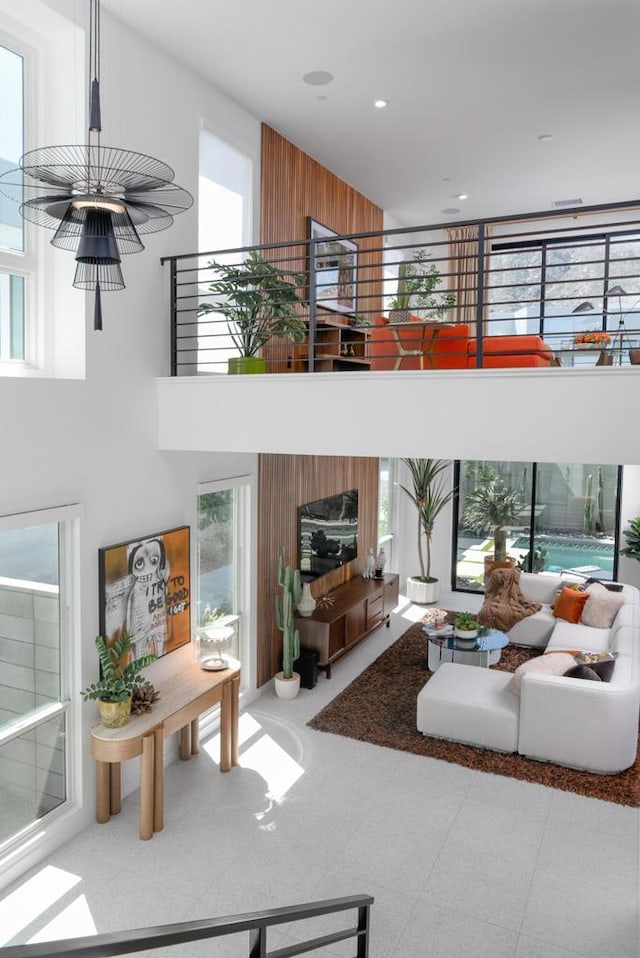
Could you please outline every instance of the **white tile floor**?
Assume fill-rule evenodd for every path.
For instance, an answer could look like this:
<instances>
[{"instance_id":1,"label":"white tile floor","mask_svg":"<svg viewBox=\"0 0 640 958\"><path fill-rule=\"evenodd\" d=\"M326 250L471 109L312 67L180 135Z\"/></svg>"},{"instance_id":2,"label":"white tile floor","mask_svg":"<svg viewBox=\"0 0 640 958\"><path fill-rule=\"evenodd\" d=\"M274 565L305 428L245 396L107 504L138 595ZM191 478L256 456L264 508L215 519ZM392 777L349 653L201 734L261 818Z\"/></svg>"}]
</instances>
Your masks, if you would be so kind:
<instances>
[{"instance_id":1,"label":"white tile floor","mask_svg":"<svg viewBox=\"0 0 640 958\"><path fill-rule=\"evenodd\" d=\"M314 690L302 690L295 702L280 702L271 690L263 692L241 715L241 767L224 776L217 771L215 737L204 743L200 755L189 763L175 763L167 769L165 828L148 843L137 840L137 795L125 800L122 814L104 826L93 825L6 891L0 904L0 927L4 944L236 913L361 892L373 894L371 958L637 958L639 951L639 811L313 731L304 724L405 629L418 610L395 616L391 629L380 629L334 669L331 681L322 677ZM247 956L247 933L229 939L152 953L158 955ZM328 929L336 923L324 919L270 933L269 949ZM353 943L315 954L353 956Z\"/></svg>"}]
</instances>

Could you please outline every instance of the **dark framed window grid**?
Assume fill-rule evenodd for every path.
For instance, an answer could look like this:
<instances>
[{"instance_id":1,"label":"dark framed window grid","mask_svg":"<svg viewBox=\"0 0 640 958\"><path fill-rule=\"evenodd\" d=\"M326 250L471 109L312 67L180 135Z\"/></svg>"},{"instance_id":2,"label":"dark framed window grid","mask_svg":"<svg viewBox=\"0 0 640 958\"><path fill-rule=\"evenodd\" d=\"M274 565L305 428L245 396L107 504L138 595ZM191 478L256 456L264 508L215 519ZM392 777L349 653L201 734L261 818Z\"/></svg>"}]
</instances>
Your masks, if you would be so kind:
<instances>
[{"instance_id":1,"label":"dark framed window grid","mask_svg":"<svg viewBox=\"0 0 640 958\"><path fill-rule=\"evenodd\" d=\"M454 462L454 482L457 489L453 520L451 582L453 591L484 592L484 556L493 552L493 534L488 524L474 527L469 520L468 506L477 496L477 490L496 477L518 494L522 505L517 518L508 528L508 554L524 572L570 572L610 580L617 578L620 531L620 510L623 466L601 464L502 462L463 460Z\"/></svg>"}]
</instances>

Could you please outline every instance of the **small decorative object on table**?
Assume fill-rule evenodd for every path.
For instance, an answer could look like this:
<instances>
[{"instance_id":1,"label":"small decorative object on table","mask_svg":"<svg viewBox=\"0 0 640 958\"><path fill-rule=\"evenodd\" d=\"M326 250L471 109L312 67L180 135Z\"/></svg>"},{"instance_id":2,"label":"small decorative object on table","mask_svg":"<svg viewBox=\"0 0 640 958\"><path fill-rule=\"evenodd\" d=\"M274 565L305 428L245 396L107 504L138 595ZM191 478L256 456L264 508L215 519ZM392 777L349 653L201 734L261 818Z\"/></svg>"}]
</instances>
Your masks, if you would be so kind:
<instances>
[{"instance_id":1,"label":"small decorative object on table","mask_svg":"<svg viewBox=\"0 0 640 958\"><path fill-rule=\"evenodd\" d=\"M467 642L471 645L475 645L480 625L474 613L468 612L460 612L456 614L454 621L454 627L455 633L458 643L463 642Z\"/></svg>"},{"instance_id":2,"label":"small decorative object on table","mask_svg":"<svg viewBox=\"0 0 640 958\"><path fill-rule=\"evenodd\" d=\"M321 594L316 601L316 607L319 609L325 609L330 608L334 605L335 601L335 596L330 592Z\"/></svg>"},{"instance_id":3,"label":"small decorative object on table","mask_svg":"<svg viewBox=\"0 0 640 958\"><path fill-rule=\"evenodd\" d=\"M439 608L431 608L426 610L421 620L424 624L434 628L441 628L447 623L447 611Z\"/></svg>"},{"instance_id":4,"label":"small decorative object on table","mask_svg":"<svg viewBox=\"0 0 640 958\"><path fill-rule=\"evenodd\" d=\"M142 669L151 664L157 657L151 653L132 661L132 648L130 635L126 633L109 647L102 636L96 636L95 643L100 664L101 676L98 682L90 685L80 692L84 700L98 700L103 725L108 728L118 728L127 724L131 715L132 695L136 689L145 689L150 683L140 673Z\"/></svg>"},{"instance_id":5,"label":"small decorative object on table","mask_svg":"<svg viewBox=\"0 0 640 958\"><path fill-rule=\"evenodd\" d=\"M196 652L196 660L202 669L213 671L217 671L228 668L228 661L221 653L223 648L228 646L234 634L234 630L232 626L220 624L210 624L197 629L195 638Z\"/></svg>"},{"instance_id":6,"label":"small decorative object on table","mask_svg":"<svg viewBox=\"0 0 640 958\"><path fill-rule=\"evenodd\" d=\"M376 566L376 557L373 548L369 548L368 550L364 568L362 574L363 578L374 578Z\"/></svg>"},{"instance_id":7,"label":"small decorative object on table","mask_svg":"<svg viewBox=\"0 0 640 958\"><path fill-rule=\"evenodd\" d=\"M606 346L610 341L610 336L608 332L601 330L592 330L576 334L574 338L574 346L577 348L593 348Z\"/></svg>"},{"instance_id":8,"label":"small decorative object on table","mask_svg":"<svg viewBox=\"0 0 640 958\"><path fill-rule=\"evenodd\" d=\"M302 592L300 600L296 607L298 614L304 617L310 617L315 610L316 606L316 601L311 592L310 582L304 582L302 585Z\"/></svg>"},{"instance_id":9,"label":"small decorative object on table","mask_svg":"<svg viewBox=\"0 0 640 958\"><path fill-rule=\"evenodd\" d=\"M386 556L382 547L378 554L376 558L374 576L377 579L381 579L383 576L384 570L386 563Z\"/></svg>"}]
</instances>

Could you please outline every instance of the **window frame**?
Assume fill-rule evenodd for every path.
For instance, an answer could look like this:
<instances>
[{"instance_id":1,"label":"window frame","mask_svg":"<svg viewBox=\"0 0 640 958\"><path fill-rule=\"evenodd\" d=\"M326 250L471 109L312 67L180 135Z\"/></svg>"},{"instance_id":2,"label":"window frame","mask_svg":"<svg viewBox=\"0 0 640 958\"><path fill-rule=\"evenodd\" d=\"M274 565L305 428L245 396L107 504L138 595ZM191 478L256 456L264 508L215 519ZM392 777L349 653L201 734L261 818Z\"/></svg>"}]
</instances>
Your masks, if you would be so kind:
<instances>
[{"instance_id":1,"label":"window frame","mask_svg":"<svg viewBox=\"0 0 640 958\"><path fill-rule=\"evenodd\" d=\"M465 594L480 595L484 594L484 589L477 590L460 587L457 583L458 541L460 518L460 496L459 492L461 463L469 460L454 460L454 487L456 491L454 498L452 529L450 578L452 592ZM612 580L616 582L619 568L621 525L621 516L624 466L618 463L617 468L615 511L614 520L614 544ZM528 462L523 464L531 468L530 498L528 504L532 517L535 513L537 478L538 467L548 463ZM529 552L532 556L535 537L535 522L531 522L529 534Z\"/></svg>"},{"instance_id":2,"label":"window frame","mask_svg":"<svg viewBox=\"0 0 640 958\"><path fill-rule=\"evenodd\" d=\"M25 219L23 223L23 251L13 251L0 246L0 272L9 276L13 275L22 277L24 282L23 320L24 324L24 356L20 358L0 358L0 376L14 375L24 370L36 368L38 364L37 347L38 336L36 304L39 292L38 262L42 255L43 245L34 225ZM33 148L39 131L39 98L37 94L39 79L38 52L21 37L0 27L0 46L21 57L23 65L22 76L23 87L22 92L23 128L22 154Z\"/></svg>"},{"instance_id":3,"label":"window frame","mask_svg":"<svg viewBox=\"0 0 640 958\"><path fill-rule=\"evenodd\" d=\"M233 615L233 621L237 623L240 658L242 669L241 690L251 688L255 669L255 656L251 644L251 635L255 634L253 604L251 600L251 586L255 576L252 545L252 532L257 502L257 484L253 475L247 474L228 478L202 482L197 485L195 501L195 515L193 526L199 534L198 521L198 500L201 495L233 489L238 490L238 497L236 505L234 547L236 611ZM195 599L192 603L192 632L198 627L201 602L200 593L198 550L196 546L192 551L191 581L197 585L192 591Z\"/></svg>"},{"instance_id":4,"label":"window frame","mask_svg":"<svg viewBox=\"0 0 640 958\"><path fill-rule=\"evenodd\" d=\"M41 818L36 818L18 832L0 844L0 875L6 862L13 861L20 848L32 843L36 835L44 836L43 822L51 823L77 808L82 800L82 714L80 697L72 693L81 686L81 651L79 558L80 554L80 525L84 512L81 503L0 516L0 532L54 523L58 524L58 589L60 668L60 683L58 700L37 706L26 715L8 723L0 732L0 747L62 715L65 717L65 800Z\"/></svg>"}]
</instances>

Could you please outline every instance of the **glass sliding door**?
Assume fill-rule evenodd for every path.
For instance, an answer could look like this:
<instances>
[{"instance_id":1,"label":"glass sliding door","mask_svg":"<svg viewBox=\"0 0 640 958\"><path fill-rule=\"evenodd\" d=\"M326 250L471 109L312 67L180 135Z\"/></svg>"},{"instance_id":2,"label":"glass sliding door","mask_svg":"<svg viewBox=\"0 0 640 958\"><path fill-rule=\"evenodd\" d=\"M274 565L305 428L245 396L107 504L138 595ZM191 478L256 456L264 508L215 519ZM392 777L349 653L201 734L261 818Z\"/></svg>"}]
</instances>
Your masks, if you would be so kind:
<instances>
[{"instance_id":1,"label":"glass sliding door","mask_svg":"<svg viewBox=\"0 0 640 958\"><path fill-rule=\"evenodd\" d=\"M71 735L70 673L70 645L63 623L70 620L64 613L69 607L70 523L54 519L36 524L27 516L0 517L0 851L29 833L44 816L64 805L69 799L69 762L68 745Z\"/></svg>"},{"instance_id":2,"label":"glass sliding door","mask_svg":"<svg viewBox=\"0 0 640 958\"><path fill-rule=\"evenodd\" d=\"M204 484L199 487L198 502L197 573L198 592L195 619L198 628L212 623L233 627L233 635L225 651L246 666L248 653L245 618L248 605L247 593L249 576L248 562L249 550L248 545L251 484L247 477Z\"/></svg>"},{"instance_id":3,"label":"glass sliding door","mask_svg":"<svg viewBox=\"0 0 640 958\"><path fill-rule=\"evenodd\" d=\"M460 461L456 469L456 481L459 488L457 518L454 534L454 588L467 591L484 591L484 557L493 552L494 540L490 523L483 524L469 506L477 490L497 479L518 494L521 505L517 518L507 528L507 553L523 571L559 573L569 571L602 579L613 579L617 571L619 498L621 466L598 464Z\"/></svg>"}]
</instances>

